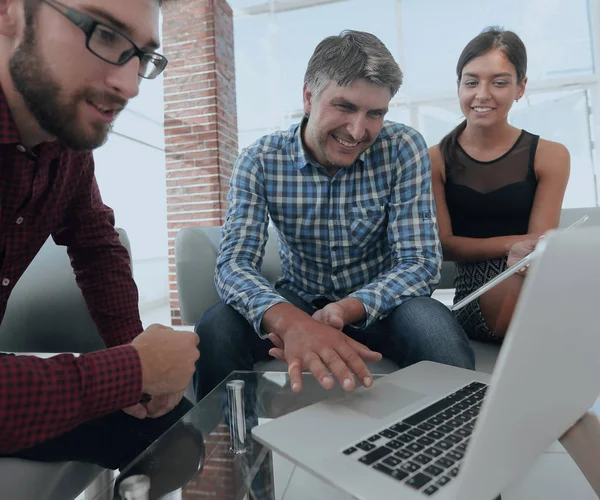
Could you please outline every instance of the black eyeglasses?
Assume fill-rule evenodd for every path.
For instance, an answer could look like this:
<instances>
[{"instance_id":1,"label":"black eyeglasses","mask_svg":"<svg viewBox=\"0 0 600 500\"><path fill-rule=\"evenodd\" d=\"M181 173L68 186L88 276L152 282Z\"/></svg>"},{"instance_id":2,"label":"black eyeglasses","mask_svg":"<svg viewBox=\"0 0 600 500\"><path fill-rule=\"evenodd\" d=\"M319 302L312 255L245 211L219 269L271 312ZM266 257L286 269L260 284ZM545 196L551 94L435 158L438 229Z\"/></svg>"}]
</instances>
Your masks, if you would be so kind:
<instances>
[{"instance_id":1,"label":"black eyeglasses","mask_svg":"<svg viewBox=\"0 0 600 500\"><path fill-rule=\"evenodd\" d=\"M41 0L46 4L55 9L83 31L86 36L86 48L99 58L108 63L119 66L126 64L134 57L139 57L140 61L139 76L148 79L153 79L163 72L168 62L163 55L153 52L145 51L136 46L133 41L123 34L108 25L98 21L92 17L69 7L55 0Z\"/></svg>"}]
</instances>

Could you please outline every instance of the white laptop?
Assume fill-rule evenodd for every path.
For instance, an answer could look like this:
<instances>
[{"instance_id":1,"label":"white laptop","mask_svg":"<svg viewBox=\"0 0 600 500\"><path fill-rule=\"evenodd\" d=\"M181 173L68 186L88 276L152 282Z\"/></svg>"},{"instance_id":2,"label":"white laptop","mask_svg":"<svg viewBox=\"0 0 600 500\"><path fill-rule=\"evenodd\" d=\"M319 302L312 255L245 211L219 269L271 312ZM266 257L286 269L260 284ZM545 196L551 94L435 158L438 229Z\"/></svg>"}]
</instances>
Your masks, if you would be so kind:
<instances>
[{"instance_id":1,"label":"white laptop","mask_svg":"<svg viewBox=\"0 0 600 500\"><path fill-rule=\"evenodd\" d=\"M593 404L600 392L600 280L600 228L593 227L550 235L541 242L545 249L531 265L515 313L492 375L480 373L430 362L422 362L377 380L371 389L362 388L339 398L318 403L254 428L252 432L256 439L327 482L361 500L424 499L491 500L520 475Z\"/></svg>"}]
</instances>

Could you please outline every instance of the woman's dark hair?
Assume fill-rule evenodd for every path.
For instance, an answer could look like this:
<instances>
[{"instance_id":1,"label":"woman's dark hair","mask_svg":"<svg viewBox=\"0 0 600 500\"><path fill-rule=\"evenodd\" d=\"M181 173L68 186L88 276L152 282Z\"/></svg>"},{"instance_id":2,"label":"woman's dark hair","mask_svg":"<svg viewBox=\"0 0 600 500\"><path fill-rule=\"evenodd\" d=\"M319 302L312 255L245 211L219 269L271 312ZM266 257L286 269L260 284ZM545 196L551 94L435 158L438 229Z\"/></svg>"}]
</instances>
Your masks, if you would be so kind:
<instances>
[{"instance_id":1,"label":"woman's dark hair","mask_svg":"<svg viewBox=\"0 0 600 500\"><path fill-rule=\"evenodd\" d=\"M517 83L521 84L526 76L527 64L527 56L526 49L521 39L514 32L505 30L497 26L492 26L486 28L477 36L470 41L463 50L458 60L456 70L458 80L460 83L463 69L471 60L486 54L493 50L499 50L505 55L515 68L517 76ZM456 148L459 137L466 127L467 123L466 118L461 123L442 139L439 146L442 158L451 171L457 167L458 161L456 155Z\"/></svg>"}]
</instances>

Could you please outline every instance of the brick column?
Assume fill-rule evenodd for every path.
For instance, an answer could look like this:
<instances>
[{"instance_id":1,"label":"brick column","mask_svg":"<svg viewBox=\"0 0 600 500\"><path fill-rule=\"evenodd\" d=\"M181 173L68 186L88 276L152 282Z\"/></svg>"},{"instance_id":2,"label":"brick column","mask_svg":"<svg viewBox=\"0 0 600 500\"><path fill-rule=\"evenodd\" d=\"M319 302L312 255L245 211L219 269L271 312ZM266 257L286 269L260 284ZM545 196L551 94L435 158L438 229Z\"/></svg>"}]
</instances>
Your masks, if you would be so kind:
<instances>
[{"instance_id":1,"label":"brick column","mask_svg":"<svg viewBox=\"0 0 600 500\"><path fill-rule=\"evenodd\" d=\"M181 325L175 270L174 241L177 232L184 227L203 225L221 225L226 211L226 196L230 174L238 151L232 11L225 0L178 0L167 4L163 10L163 50L169 61L164 80L167 203L170 297L172 325Z\"/></svg>"}]
</instances>

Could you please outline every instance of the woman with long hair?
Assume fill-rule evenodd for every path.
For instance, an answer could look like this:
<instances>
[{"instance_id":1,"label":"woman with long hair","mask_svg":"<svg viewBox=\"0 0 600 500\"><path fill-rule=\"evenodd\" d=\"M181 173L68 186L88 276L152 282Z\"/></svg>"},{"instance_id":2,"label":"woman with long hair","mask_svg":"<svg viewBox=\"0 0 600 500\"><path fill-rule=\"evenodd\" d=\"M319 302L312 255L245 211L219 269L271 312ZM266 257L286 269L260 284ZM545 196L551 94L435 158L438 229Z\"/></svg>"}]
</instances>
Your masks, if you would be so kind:
<instances>
[{"instance_id":1,"label":"woman with long hair","mask_svg":"<svg viewBox=\"0 0 600 500\"><path fill-rule=\"evenodd\" d=\"M457 65L458 97L465 119L438 144L430 149L433 186L444 258L456 262L456 301L461 299L505 269L508 251L516 242L537 238L547 231L558 226L562 203L569 175L570 157L566 147L515 127L508 122L508 115L513 103L523 97L526 86L527 53L522 40L513 32L491 26L470 41L461 54ZM470 338L484 341L501 339L506 331L521 287L522 277L516 276L493 288L455 313Z\"/></svg>"}]
</instances>

